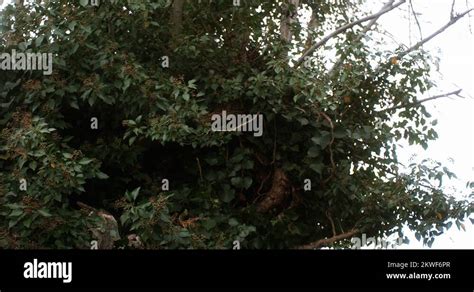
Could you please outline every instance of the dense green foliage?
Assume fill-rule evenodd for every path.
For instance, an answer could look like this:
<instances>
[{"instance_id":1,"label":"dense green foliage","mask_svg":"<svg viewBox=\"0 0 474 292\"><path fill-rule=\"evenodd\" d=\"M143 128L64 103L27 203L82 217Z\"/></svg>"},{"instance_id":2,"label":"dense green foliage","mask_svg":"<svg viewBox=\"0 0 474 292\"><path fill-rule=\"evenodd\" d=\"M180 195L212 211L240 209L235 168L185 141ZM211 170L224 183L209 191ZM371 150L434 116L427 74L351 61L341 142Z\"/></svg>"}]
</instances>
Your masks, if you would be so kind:
<instances>
[{"instance_id":1,"label":"dense green foliage","mask_svg":"<svg viewBox=\"0 0 474 292\"><path fill-rule=\"evenodd\" d=\"M108 212L117 218L121 239L114 246L125 246L127 234L138 234L146 248L232 248L234 240L239 240L243 248L292 248L333 235L331 220L337 235L355 229L370 236L398 234L405 223L427 244L454 223L458 224L474 211L473 202L456 200L442 189L442 180L455 174L433 161L410 166L411 172L402 171L396 156L397 142L403 138L427 148L429 140L436 139L435 122L422 105L406 107L396 112L382 109L415 101L418 93L423 93L434 86L430 77L431 57L419 49L396 61L389 59L398 51L381 51L369 33L364 39L356 37L361 28L356 27L339 36L335 43L337 57L343 56L345 64L329 75L325 48L312 53L311 64L295 68L281 55L301 53L305 39L304 29L298 22L293 26L294 40L291 45L280 40L279 23L283 7L278 1L242 1L237 8L228 0L186 2L183 9L182 28L177 32L169 0L105 1L97 8L84 1L31 1L18 8L9 5L2 14L3 38L0 49L8 53L12 50L54 53L54 71L49 77L38 71L0 71L0 248L88 248L92 239L91 226L101 225L100 216L90 216L77 205L78 201ZM224 110L231 113L262 113L265 120L263 137L256 137L246 132L211 132L211 115ZM313 8L321 25L312 37L317 40L345 22L346 12L358 8L303 0L303 8ZM94 116L98 119L98 131L89 127ZM264 200L270 195L280 199L273 205ZM169 190L162 190L163 179L169 179ZM304 190L305 179L311 179L311 190ZM21 179L27 180L27 190L20 190ZM336 244L350 246L347 239ZM167 56L170 67L162 65Z\"/></svg>"}]
</instances>

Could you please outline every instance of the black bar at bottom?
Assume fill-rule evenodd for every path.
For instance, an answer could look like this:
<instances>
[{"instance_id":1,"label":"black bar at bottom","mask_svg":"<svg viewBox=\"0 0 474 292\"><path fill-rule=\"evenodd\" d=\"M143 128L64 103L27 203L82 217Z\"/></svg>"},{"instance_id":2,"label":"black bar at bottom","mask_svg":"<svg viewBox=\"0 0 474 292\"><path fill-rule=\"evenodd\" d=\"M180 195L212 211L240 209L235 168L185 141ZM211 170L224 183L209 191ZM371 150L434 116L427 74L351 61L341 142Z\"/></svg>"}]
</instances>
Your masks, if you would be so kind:
<instances>
[{"instance_id":1,"label":"black bar at bottom","mask_svg":"<svg viewBox=\"0 0 474 292\"><path fill-rule=\"evenodd\" d=\"M128 250L98 251L63 250L59 251L3 250L0 254L0 291L6 292L14 288L134 288L223 288L227 287L246 288L382 288L427 289L433 292L433 289L460 288L464 291L474 291L474 250L383 250L255 251L242 250L228 251L132 251ZM37 264L41 262L58 263L72 263L72 277L70 283L66 283L58 276L54 279L25 279L25 272L27 268L33 269L32 265L24 266L26 262L34 263L35 258ZM36 276L39 277L42 266L36 265Z\"/></svg>"}]
</instances>

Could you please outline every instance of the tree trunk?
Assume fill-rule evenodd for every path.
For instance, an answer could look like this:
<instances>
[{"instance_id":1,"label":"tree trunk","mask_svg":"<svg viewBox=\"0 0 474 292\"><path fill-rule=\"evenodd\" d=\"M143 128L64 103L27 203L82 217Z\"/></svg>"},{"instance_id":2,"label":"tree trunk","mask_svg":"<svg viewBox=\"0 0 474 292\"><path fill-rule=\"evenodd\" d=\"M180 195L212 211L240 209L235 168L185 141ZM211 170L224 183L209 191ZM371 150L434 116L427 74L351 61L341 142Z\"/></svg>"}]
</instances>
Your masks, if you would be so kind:
<instances>
[{"instance_id":1,"label":"tree trunk","mask_svg":"<svg viewBox=\"0 0 474 292\"><path fill-rule=\"evenodd\" d=\"M284 6L283 10L284 8L283 15L281 20L280 29L281 39L287 43L290 43L292 39L292 34L291 25L295 22L297 21L297 14L299 4L299 0L286 0Z\"/></svg>"},{"instance_id":2,"label":"tree trunk","mask_svg":"<svg viewBox=\"0 0 474 292\"><path fill-rule=\"evenodd\" d=\"M183 26L183 8L185 0L174 0L172 6L172 11L170 20L171 28L171 47L174 48L178 45L182 30Z\"/></svg>"}]
</instances>

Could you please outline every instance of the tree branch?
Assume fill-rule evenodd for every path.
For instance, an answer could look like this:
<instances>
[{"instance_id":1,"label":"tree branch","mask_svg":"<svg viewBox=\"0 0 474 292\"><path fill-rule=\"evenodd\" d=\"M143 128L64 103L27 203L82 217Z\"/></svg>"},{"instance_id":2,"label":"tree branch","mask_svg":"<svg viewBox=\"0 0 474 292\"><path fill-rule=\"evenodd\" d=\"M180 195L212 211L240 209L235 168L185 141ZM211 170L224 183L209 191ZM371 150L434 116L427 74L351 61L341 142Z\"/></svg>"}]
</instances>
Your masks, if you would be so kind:
<instances>
[{"instance_id":1,"label":"tree branch","mask_svg":"<svg viewBox=\"0 0 474 292\"><path fill-rule=\"evenodd\" d=\"M420 34L420 38L423 39L423 36L421 27L420 23L418 19L418 17L415 10L414 11L413 1L411 0L409 2L412 13L414 17Z\"/></svg>"},{"instance_id":2,"label":"tree branch","mask_svg":"<svg viewBox=\"0 0 474 292\"><path fill-rule=\"evenodd\" d=\"M323 239L298 247L297 249L317 249L328 245L340 240L349 238L353 236L359 232L359 231L360 230L356 229L351 230L351 231L334 236L329 238Z\"/></svg>"},{"instance_id":3,"label":"tree branch","mask_svg":"<svg viewBox=\"0 0 474 292\"><path fill-rule=\"evenodd\" d=\"M406 108L416 106L427 101L433 100L452 95L459 95L459 93L463 90L461 89L457 90L452 92L439 95L423 99L417 101L412 103L408 103L396 106L395 106L379 111L379 113L381 113L398 109L402 108Z\"/></svg>"},{"instance_id":4,"label":"tree branch","mask_svg":"<svg viewBox=\"0 0 474 292\"><path fill-rule=\"evenodd\" d=\"M322 46L328 41L332 38L345 31L350 28L372 19L377 18L386 13L396 8L406 2L406 0L402 0L394 5L386 8L372 15L368 16L347 24L339 28L331 33L315 44L304 53L296 62L294 67L296 68L301 65L304 61L306 57L312 53L317 49Z\"/></svg>"},{"instance_id":5,"label":"tree branch","mask_svg":"<svg viewBox=\"0 0 474 292\"><path fill-rule=\"evenodd\" d=\"M382 15L379 15L379 16L371 20L358 35L354 42L359 42L362 38L371 28L377 21L380 17ZM336 69L342 64L344 60L344 56L341 56L335 63L328 73L328 76L332 76L335 72ZM394 2L396 0L391 0L388 2L382 8L382 10L386 9L391 6Z\"/></svg>"},{"instance_id":6,"label":"tree branch","mask_svg":"<svg viewBox=\"0 0 474 292\"><path fill-rule=\"evenodd\" d=\"M437 31L408 49L407 50L402 52L397 55L397 59L401 59L404 56L424 45L424 44L432 39L441 33L449 27L455 23L470 12L474 10L474 8L472 8L456 16L451 18L451 20Z\"/></svg>"},{"instance_id":7,"label":"tree branch","mask_svg":"<svg viewBox=\"0 0 474 292\"><path fill-rule=\"evenodd\" d=\"M452 2L451 9L451 15L450 13L451 20L454 16L455 18L454 13L454 9L456 1L457 0L453 0Z\"/></svg>"}]
</instances>

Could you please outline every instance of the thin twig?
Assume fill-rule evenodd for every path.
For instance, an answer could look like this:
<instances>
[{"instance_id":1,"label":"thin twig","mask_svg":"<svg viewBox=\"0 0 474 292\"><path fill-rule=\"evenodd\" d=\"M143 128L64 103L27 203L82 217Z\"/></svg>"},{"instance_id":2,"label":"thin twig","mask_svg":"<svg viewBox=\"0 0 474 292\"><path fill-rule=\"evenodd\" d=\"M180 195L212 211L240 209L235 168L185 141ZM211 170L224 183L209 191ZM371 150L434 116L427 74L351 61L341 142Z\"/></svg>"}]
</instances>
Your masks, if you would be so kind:
<instances>
[{"instance_id":1,"label":"thin twig","mask_svg":"<svg viewBox=\"0 0 474 292\"><path fill-rule=\"evenodd\" d=\"M272 164L274 164L276 160L276 156L277 136L276 119L276 117L274 117L274 137L273 154L273 159L271 163Z\"/></svg>"},{"instance_id":2,"label":"thin twig","mask_svg":"<svg viewBox=\"0 0 474 292\"><path fill-rule=\"evenodd\" d=\"M414 16L415 20L417 24L418 29L420 34L420 38L423 39L422 31L421 26L415 11L414 8L412 0L409 1L410 7Z\"/></svg>"},{"instance_id":3,"label":"thin twig","mask_svg":"<svg viewBox=\"0 0 474 292\"><path fill-rule=\"evenodd\" d=\"M453 19L454 17L454 9L456 1L457 0L453 0L452 3L451 10L451 14L450 18Z\"/></svg>"},{"instance_id":4,"label":"thin twig","mask_svg":"<svg viewBox=\"0 0 474 292\"><path fill-rule=\"evenodd\" d=\"M201 166L200 161L198 157L196 157L196 159L197 163L200 176L200 179L202 183L203 181L202 169Z\"/></svg>"},{"instance_id":5,"label":"thin twig","mask_svg":"<svg viewBox=\"0 0 474 292\"><path fill-rule=\"evenodd\" d=\"M262 194L260 193L263 188L263 187L265 183L270 177L272 173L272 171L270 171L267 176L263 179L260 185L258 191L257 189L257 193L260 197Z\"/></svg>"},{"instance_id":6,"label":"thin twig","mask_svg":"<svg viewBox=\"0 0 474 292\"><path fill-rule=\"evenodd\" d=\"M326 211L326 216L329 220L331 224L333 235L334 238L337 234L336 235L335 225L333 220L329 211Z\"/></svg>"},{"instance_id":7,"label":"thin twig","mask_svg":"<svg viewBox=\"0 0 474 292\"><path fill-rule=\"evenodd\" d=\"M327 183L334 175L336 171L336 166L334 161L333 154L332 146L334 142L334 125L332 121L329 116L325 113L321 111L322 112L319 112L328 122L330 126L331 130L331 139L329 145L330 158L331 166L331 175L326 179L325 179L324 183Z\"/></svg>"}]
</instances>

